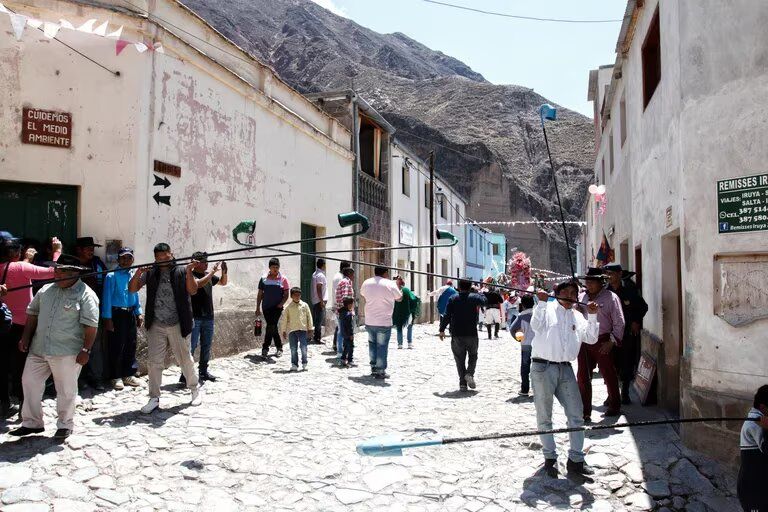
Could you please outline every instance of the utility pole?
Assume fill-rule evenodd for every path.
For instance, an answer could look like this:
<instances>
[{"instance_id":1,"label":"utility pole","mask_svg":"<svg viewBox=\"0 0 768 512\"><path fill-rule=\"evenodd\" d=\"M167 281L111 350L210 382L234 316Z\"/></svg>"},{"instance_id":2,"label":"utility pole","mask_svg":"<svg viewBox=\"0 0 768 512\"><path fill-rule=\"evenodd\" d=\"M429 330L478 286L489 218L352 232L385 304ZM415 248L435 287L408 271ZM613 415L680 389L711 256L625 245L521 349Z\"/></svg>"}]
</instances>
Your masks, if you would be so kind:
<instances>
[{"instance_id":1,"label":"utility pole","mask_svg":"<svg viewBox=\"0 0 768 512\"><path fill-rule=\"evenodd\" d=\"M435 171L434 158L434 151L430 151L429 158L429 171L430 175L429 194L429 203L430 209L429 213L430 235L430 273L435 274L435 245L434 194L434 175ZM434 321L434 297L430 295L429 319L430 323ZM428 291L432 292L434 289L434 278L431 274L428 278Z\"/></svg>"}]
</instances>

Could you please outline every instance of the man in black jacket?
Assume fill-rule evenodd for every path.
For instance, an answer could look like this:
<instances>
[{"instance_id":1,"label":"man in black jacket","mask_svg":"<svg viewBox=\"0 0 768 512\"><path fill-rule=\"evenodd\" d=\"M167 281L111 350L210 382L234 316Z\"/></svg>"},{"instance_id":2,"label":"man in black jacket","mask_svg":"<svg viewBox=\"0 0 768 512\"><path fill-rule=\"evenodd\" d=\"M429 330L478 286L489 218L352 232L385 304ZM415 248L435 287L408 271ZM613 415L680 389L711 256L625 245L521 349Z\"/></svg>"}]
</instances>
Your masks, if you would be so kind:
<instances>
[{"instance_id":1,"label":"man in black jacket","mask_svg":"<svg viewBox=\"0 0 768 512\"><path fill-rule=\"evenodd\" d=\"M471 282L466 279L460 279L458 283L459 293L450 299L447 306L445 315L441 318L439 334L442 341L445 337L445 329L449 324L452 338L451 346L459 376L460 391L466 391L468 387L474 390L476 386L474 374L477 361L478 343L478 335L477 326L480 309L486 305L486 298L482 295L471 292Z\"/></svg>"},{"instance_id":2,"label":"man in black jacket","mask_svg":"<svg viewBox=\"0 0 768 512\"><path fill-rule=\"evenodd\" d=\"M191 296L196 294L198 286L193 272L198 262L194 260L185 266L178 266L172 261L174 257L169 246L163 242L154 247L155 265L150 267L142 267L137 270L128 285L129 292L136 293L146 284L147 290L145 313L145 322L148 336L149 382L149 402L140 410L147 415L159 407L160 389L165 362L166 351L169 346L186 379L187 386L191 391L191 405L199 405L201 401L198 379L190 349L190 336L193 326L193 315Z\"/></svg>"},{"instance_id":3,"label":"man in black jacket","mask_svg":"<svg viewBox=\"0 0 768 512\"><path fill-rule=\"evenodd\" d=\"M631 404L629 390L639 363L641 349L640 334L643 319L648 310L648 305L642 297L637 286L631 279L634 273L624 270L620 264L611 263L604 266L603 271L608 275L609 289L619 297L625 322L624 336L620 347L615 347L612 353L616 369L621 382L621 399L623 404L627 405Z\"/></svg>"}]
</instances>

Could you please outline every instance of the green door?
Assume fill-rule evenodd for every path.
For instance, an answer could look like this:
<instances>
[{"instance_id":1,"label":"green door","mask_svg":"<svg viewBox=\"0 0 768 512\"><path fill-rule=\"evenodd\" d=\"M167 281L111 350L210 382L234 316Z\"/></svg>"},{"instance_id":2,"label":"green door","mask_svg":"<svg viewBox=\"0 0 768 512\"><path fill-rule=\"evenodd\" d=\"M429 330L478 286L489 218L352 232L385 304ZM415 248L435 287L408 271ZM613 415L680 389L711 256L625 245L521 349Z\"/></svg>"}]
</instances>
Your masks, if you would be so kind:
<instances>
[{"instance_id":1,"label":"green door","mask_svg":"<svg viewBox=\"0 0 768 512\"><path fill-rule=\"evenodd\" d=\"M301 256L301 277L300 286L302 290L302 299L306 302L311 305L311 283L316 264L316 259L312 256ZM316 238L316 227L301 223L301 239ZM314 253L316 250L316 241L301 242L301 252L306 253Z\"/></svg>"},{"instance_id":2,"label":"green door","mask_svg":"<svg viewBox=\"0 0 768 512\"><path fill-rule=\"evenodd\" d=\"M77 235L78 188L73 186L47 185L0 181L0 230L6 230L18 237L34 239L42 244L54 236L58 236L64 244L65 252L71 252Z\"/></svg>"}]
</instances>

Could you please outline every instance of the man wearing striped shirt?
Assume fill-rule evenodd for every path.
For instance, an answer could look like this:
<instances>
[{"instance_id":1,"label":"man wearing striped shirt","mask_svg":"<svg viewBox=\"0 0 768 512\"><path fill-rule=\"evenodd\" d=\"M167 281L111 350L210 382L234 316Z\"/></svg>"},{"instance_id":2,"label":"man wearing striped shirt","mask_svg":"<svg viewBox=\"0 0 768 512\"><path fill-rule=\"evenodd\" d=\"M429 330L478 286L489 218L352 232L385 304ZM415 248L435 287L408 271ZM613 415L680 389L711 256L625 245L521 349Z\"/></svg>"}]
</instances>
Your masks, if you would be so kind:
<instances>
[{"instance_id":1,"label":"man wearing striped shirt","mask_svg":"<svg viewBox=\"0 0 768 512\"><path fill-rule=\"evenodd\" d=\"M336 289L335 297L335 301L338 319L337 325L341 326L341 315L343 315L345 310L344 303L344 297L350 297L354 298L354 286L353 288L354 270L350 267L346 267L341 272L343 276ZM336 343L337 357L341 359L343 351L343 336L340 327L337 332Z\"/></svg>"}]
</instances>

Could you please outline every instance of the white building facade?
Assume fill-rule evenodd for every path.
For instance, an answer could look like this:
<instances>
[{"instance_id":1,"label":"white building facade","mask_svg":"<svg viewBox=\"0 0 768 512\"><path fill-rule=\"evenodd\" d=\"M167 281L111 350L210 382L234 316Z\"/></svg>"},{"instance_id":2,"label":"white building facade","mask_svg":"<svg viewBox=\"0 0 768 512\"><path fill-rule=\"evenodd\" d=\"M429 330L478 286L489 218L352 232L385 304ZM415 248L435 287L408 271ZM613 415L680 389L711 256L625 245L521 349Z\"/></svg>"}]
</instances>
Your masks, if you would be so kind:
<instances>
[{"instance_id":1,"label":"white building facade","mask_svg":"<svg viewBox=\"0 0 768 512\"><path fill-rule=\"evenodd\" d=\"M421 160L396 138L392 144L391 189L392 246L402 246L392 254L392 263L399 268L413 269L422 272L430 272L430 249L412 249L408 246L430 245L429 167L427 163ZM458 244L452 247L438 248L435 252L435 273L450 276L463 276L465 266L464 245L465 240L464 229L461 223L465 221L466 200L453 189L442 179L435 176L434 222L438 229L449 231L459 239ZM405 275L406 284L422 299L424 304L428 304L428 276L409 273ZM443 285L446 279L433 278L434 290ZM436 245L449 243L435 239ZM428 308L424 308L426 318Z\"/></svg>"},{"instance_id":2,"label":"white building facade","mask_svg":"<svg viewBox=\"0 0 768 512\"><path fill-rule=\"evenodd\" d=\"M349 131L279 79L271 70L231 43L181 4L171 0L136 1L129 10L124 2L107 0L101 2L32 0L4 2L9 11L56 25L62 18L78 28L93 18L97 27L107 21L109 33L123 26L119 39L131 43L118 52L116 39L65 28L58 30L55 41L28 24L17 42L9 15L0 13L0 131L2 154L0 161L0 198L10 212L2 225L20 236L62 236L68 251L76 236L93 236L98 242L135 247L137 263L152 261L152 246L166 241L179 257L197 250L214 251L235 248L231 230L243 220L256 220L255 244L302 238L302 233L331 234L339 232L336 214L352 209L352 160ZM258 278L266 267L266 260L247 260L230 264L230 285L216 292L219 339L228 328L233 337L243 336L243 324L252 320ZM29 111L39 117L49 110L69 116L69 141L64 148L21 142ZM282 268L292 284L298 284L307 262L285 255ZM351 238L316 244L316 249L351 249ZM139 51L134 42L142 42L156 51ZM24 232L23 225L36 227L33 233ZM89 57L89 61L62 43Z\"/></svg>"},{"instance_id":3,"label":"white building facade","mask_svg":"<svg viewBox=\"0 0 768 512\"><path fill-rule=\"evenodd\" d=\"M744 416L758 387L768 381L768 359L764 332L768 324L768 296L762 283L768 275L768 136L765 122L768 100L768 33L761 21L768 17L768 4L757 2L719 2L692 0L630 0L618 42L616 64L591 72L589 98L596 102L597 156L595 168L596 182L606 185L607 207L604 215L595 215L594 197L585 214L589 223L584 242L585 260L592 262L604 230L616 253L616 260L638 274L638 283L650 308L644 324L643 349L655 362L658 404L683 417L712 416ZM686 444L733 463L738 452L738 422L682 425L682 437ZM737 27L726 20L740 20Z\"/></svg>"}]
</instances>

